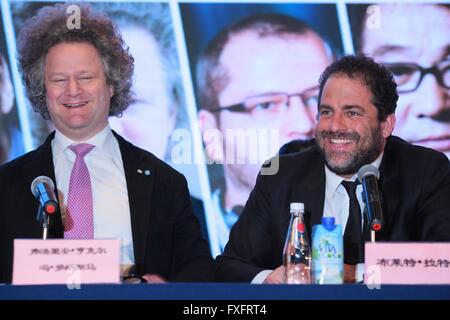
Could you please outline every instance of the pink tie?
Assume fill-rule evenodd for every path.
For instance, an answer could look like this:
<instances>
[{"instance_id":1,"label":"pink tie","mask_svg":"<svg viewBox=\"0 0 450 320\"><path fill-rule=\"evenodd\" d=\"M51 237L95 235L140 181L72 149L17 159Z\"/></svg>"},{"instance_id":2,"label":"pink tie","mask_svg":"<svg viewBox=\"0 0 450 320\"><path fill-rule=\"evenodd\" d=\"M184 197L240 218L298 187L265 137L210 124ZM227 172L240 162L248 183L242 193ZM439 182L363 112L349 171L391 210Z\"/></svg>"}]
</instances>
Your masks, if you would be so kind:
<instances>
[{"instance_id":1,"label":"pink tie","mask_svg":"<svg viewBox=\"0 0 450 320\"><path fill-rule=\"evenodd\" d=\"M77 155L75 161L70 178L67 205L68 210L66 220L64 238L69 239L93 239L94 235L93 218L93 205L91 183L88 169L84 160L84 156L90 152L95 146L84 143L69 146L69 148Z\"/></svg>"}]
</instances>

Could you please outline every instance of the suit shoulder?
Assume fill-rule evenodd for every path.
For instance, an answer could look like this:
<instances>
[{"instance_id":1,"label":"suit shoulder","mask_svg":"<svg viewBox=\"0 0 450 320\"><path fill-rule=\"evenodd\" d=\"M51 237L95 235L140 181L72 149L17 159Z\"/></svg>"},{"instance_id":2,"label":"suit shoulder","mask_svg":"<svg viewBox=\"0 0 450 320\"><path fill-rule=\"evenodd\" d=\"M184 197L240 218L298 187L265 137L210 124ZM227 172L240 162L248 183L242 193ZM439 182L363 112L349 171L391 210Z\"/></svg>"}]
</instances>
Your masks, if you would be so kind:
<instances>
[{"instance_id":1,"label":"suit shoulder","mask_svg":"<svg viewBox=\"0 0 450 320\"><path fill-rule=\"evenodd\" d=\"M153 169L156 179L161 183L167 184L180 183L186 183L186 180L183 174L182 174L163 161L157 157L152 153L148 151L138 147L125 140L124 140L128 145L129 148L133 149L135 154L140 156L143 162Z\"/></svg>"},{"instance_id":2,"label":"suit shoulder","mask_svg":"<svg viewBox=\"0 0 450 320\"><path fill-rule=\"evenodd\" d=\"M27 165L32 159L34 155L36 152L36 150L33 150L4 164L0 165L0 176L4 176L10 174L14 174L18 169L23 167Z\"/></svg>"},{"instance_id":3,"label":"suit shoulder","mask_svg":"<svg viewBox=\"0 0 450 320\"><path fill-rule=\"evenodd\" d=\"M307 172L314 167L323 164L323 161L317 148L313 146L306 149L300 151L281 155L274 157L264 165L262 170L269 168L271 168L273 172L273 176L281 177L288 176L293 176L303 172Z\"/></svg>"},{"instance_id":4,"label":"suit shoulder","mask_svg":"<svg viewBox=\"0 0 450 320\"><path fill-rule=\"evenodd\" d=\"M438 151L428 148L411 144L399 138L390 139L390 138L385 150L386 160L385 167L396 168L400 173L398 174L407 176L415 181L420 181L425 184L429 185L446 181L450 181L450 162L446 155Z\"/></svg>"},{"instance_id":5,"label":"suit shoulder","mask_svg":"<svg viewBox=\"0 0 450 320\"><path fill-rule=\"evenodd\" d=\"M151 153L146 151L144 151L148 154L145 156L148 156L150 161L152 161L152 164L153 162L156 169L157 167L158 172L164 176L165 177L170 177L174 179L181 179L185 180L185 179L184 175L179 172L168 164Z\"/></svg>"},{"instance_id":6,"label":"suit shoulder","mask_svg":"<svg viewBox=\"0 0 450 320\"><path fill-rule=\"evenodd\" d=\"M389 138L387 147L390 153L392 153L397 160L401 162L410 164L414 166L420 166L429 167L434 164L438 164L450 166L450 162L448 158L443 153L430 148L425 147L412 144L396 136L393 136Z\"/></svg>"},{"instance_id":7,"label":"suit shoulder","mask_svg":"<svg viewBox=\"0 0 450 320\"><path fill-rule=\"evenodd\" d=\"M43 143L35 149L4 164L0 166L0 174L1 176L9 174L14 174L22 168L27 168L31 164L35 164L35 162L39 162L48 157L51 159L51 142L55 135L54 131L49 134Z\"/></svg>"}]
</instances>

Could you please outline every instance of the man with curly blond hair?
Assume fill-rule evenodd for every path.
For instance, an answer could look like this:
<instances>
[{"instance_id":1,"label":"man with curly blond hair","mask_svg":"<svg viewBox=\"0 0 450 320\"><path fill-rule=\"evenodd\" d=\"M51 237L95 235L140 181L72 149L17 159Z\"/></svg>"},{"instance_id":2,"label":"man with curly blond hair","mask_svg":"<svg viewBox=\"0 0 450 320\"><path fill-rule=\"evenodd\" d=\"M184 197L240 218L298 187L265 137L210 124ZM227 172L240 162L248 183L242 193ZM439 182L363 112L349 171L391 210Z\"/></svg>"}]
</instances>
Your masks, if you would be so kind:
<instances>
[{"instance_id":1,"label":"man with curly blond hair","mask_svg":"<svg viewBox=\"0 0 450 320\"><path fill-rule=\"evenodd\" d=\"M209 279L212 262L206 241L202 237L200 227L192 211L186 179L152 154L134 146L110 129L107 117L118 115L130 105L134 58L130 54L117 28L109 18L92 10L88 4L57 4L42 9L25 23L18 38L19 63L28 97L34 109L54 124L55 130L38 149L0 167L0 181L9 181L0 185L0 282L11 282L13 243L14 238L40 238L42 233L40 222L35 219L39 204L29 190L32 181L39 176L46 176L55 182L55 188L59 201L60 213L52 215L48 237L72 239L117 238L121 240L122 265L133 266L133 276L148 282L183 281L205 281Z\"/></svg>"}]
</instances>

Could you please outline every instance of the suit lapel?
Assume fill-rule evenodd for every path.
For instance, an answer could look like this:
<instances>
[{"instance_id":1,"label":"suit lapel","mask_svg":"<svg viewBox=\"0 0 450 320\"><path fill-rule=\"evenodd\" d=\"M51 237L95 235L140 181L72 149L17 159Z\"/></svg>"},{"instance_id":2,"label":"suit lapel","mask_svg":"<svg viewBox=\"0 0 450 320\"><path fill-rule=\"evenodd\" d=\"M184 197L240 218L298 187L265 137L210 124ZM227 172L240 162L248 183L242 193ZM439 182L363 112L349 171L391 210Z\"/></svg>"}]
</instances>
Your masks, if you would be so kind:
<instances>
[{"instance_id":1,"label":"suit lapel","mask_svg":"<svg viewBox=\"0 0 450 320\"><path fill-rule=\"evenodd\" d=\"M381 232L380 236L383 240L388 235L394 219L394 215L397 210L399 201L398 192L399 178L398 174L399 170L396 163L392 148L391 137L388 140L384 153L382 162L380 166L380 188L381 196L383 201L382 206L385 226Z\"/></svg>"},{"instance_id":2,"label":"suit lapel","mask_svg":"<svg viewBox=\"0 0 450 320\"><path fill-rule=\"evenodd\" d=\"M299 201L299 200L305 204L305 218L308 234L311 235L311 229L313 225L320 223L323 213L325 190L325 178L324 163L317 151L315 149L311 158L312 160L308 162L311 164L308 168L302 168L295 180L294 196L290 201ZM285 227L286 231L289 223L289 215L286 215Z\"/></svg>"},{"instance_id":3,"label":"suit lapel","mask_svg":"<svg viewBox=\"0 0 450 320\"><path fill-rule=\"evenodd\" d=\"M54 137L54 132L47 137L47 138L43 145L36 149L29 159L29 163L26 164L23 168L24 175L26 179L25 183L31 186L31 183L36 177L41 176L47 176L55 182L55 178L53 160L51 145L51 141L52 141Z\"/></svg>"},{"instance_id":4,"label":"suit lapel","mask_svg":"<svg viewBox=\"0 0 450 320\"><path fill-rule=\"evenodd\" d=\"M55 134L53 131L47 138L44 143L32 153L30 155L29 161L23 166L24 182L27 186L31 186L32 181L39 176L48 176L55 184L55 189L58 190L55 177L52 151L51 144ZM54 238L63 238L63 226L60 212L57 214L52 216L51 221L51 226L49 230L49 237ZM30 203L32 203L30 210L31 214L37 213L39 203L36 199Z\"/></svg>"},{"instance_id":5,"label":"suit lapel","mask_svg":"<svg viewBox=\"0 0 450 320\"><path fill-rule=\"evenodd\" d=\"M131 144L114 132L119 144L124 167L125 176L127 185L128 195L130 210L135 262L138 268L144 263L147 241L148 237L149 223L151 211L151 199L154 183L154 178L155 174L154 169L149 157L145 157L142 151Z\"/></svg>"},{"instance_id":6,"label":"suit lapel","mask_svg":"<svg viewBox=\"0 0 450 320\"><path fill-rule=\"evenodd\" d=\"M325 194L325 176L324 163L317 156L317 161L315 161L311 168L303 178L306 187L304 191L305 200L305 209L307 214L309 210L310 215L306 214L305 220L310 229L308 234L311 235L311 230L312 226L316 225L321 223L321 219L323 215L324 202Z\"/></svg>"}]
</instances>

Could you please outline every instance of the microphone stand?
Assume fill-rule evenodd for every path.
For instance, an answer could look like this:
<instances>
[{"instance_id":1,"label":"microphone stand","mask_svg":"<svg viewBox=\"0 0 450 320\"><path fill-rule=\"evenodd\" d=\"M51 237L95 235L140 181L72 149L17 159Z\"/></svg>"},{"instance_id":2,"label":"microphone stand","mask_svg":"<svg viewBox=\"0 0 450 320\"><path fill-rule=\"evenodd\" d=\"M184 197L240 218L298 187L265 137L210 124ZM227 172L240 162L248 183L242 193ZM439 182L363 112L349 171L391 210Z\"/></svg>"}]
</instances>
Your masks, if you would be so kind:
<instances>
[{"instance_id":1,"label":"microphone stand","mask_svg":"<svg viewBox=\"0 0 450 320\"><path fill-rule=\"evenodd\" d=\"M378 230L374 230L372 227L374 219L370 217L369 218L369 213L366 206L364 209L364 215L367 222L368 220L367 227L370 231L370 239L372 243L375 243L376 241L376 232L378 232L382 229Z\"/></svg>"},{"instance_id":2,"label":"microphone stand","mask_svg":"<svg viewBox=\"0 0 450 320\"><path fill-rule=\"evenodd\" d=\"M48 238L49 217L50 216L46 213L41 205L39 205L37 215L37 220L41 225L42 223L43 232L42 239L45 240Z\"/></svg>"},{"instance_id":3,"label":"microphone stand","mask_svg":"<svg viewBox=\"0 0 450 320\"><path fill-rule=\"evenodd\" d=\"M366 206L365 205L364 212L364 218L366 219L367 223L367 229L371 230L370 231L370 241L373 243L377 242L376 241L376 231L372 229L371 224L372 226L372 217L369 217L369 212L367 208L367 204L364 197L362 199Z\"/></svg>"},{"instance_id":4,"label":"microphone stand","mask_svg":"<svg viewBox=\"0 0 450 320\"><path fill-rule=\"evenodd\" d=\"M43 240L46 240L48 235L49 219L49 215L45 213L44 212L43 223Z\"/></svg>"}]
</instances>

